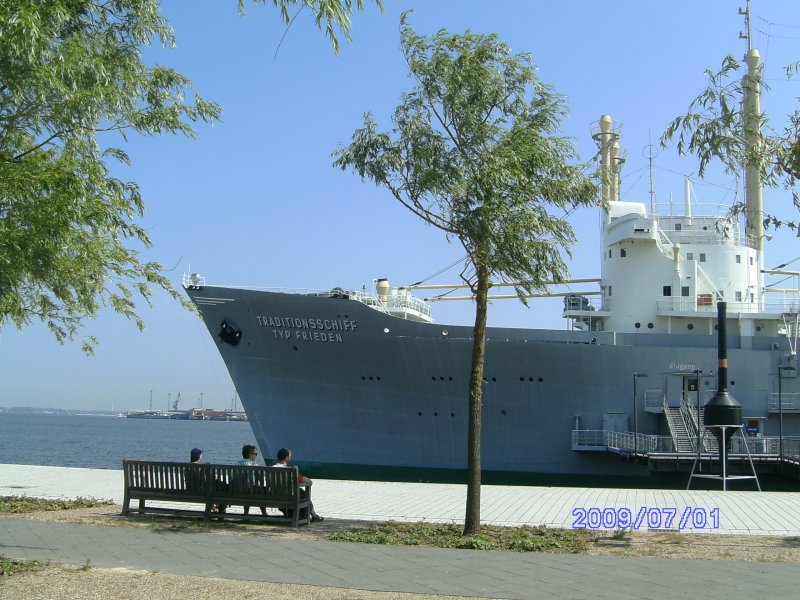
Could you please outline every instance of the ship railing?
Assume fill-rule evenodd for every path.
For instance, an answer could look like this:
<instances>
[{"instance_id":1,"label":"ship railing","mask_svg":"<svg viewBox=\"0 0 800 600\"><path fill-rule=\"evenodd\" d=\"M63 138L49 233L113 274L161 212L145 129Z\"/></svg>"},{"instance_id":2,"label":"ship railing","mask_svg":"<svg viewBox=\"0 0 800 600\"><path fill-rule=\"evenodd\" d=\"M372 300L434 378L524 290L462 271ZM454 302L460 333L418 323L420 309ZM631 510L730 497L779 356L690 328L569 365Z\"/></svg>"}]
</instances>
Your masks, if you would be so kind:
<instances>
[{"instance_id":1,"label":"ship railing","mask_svg":"<svg viewBox=\"0 0 800 600\"><path fill-rule=\"evenodd\" d=\"M431 316L431 304L404 291L394 290L386 296L385 302L375 295L359 290L349 290L341 288L334 288L330 290L305 291L306 295L313 295L323 297L350 299L357 301L369 307L384 313L393 313L406 311L413 312L428 318Z\"/></svg>"},{"instance_id":2,"label":"ship railing","mask_svg":"<svg viewBox=\"0 0 800 600\"><path fill-rule=\"evenodd\" d=\"M675 297L657 301L656 306L658 312L707 312L717 314L715 294L709 293L702 293L695 296L683 297ZM728 313L765 313L778 315L785 313L792 313L798 311L798 304L796 300L788 299L784 301L773 301L760 303L754 302L727 302Z\"/></svg>"},{"instance_id":3,"label":"ship railing","mask_svg":"<svg viewBox=\"0 0 800 600\"><path fill-rule=\"evenodd\" d=\"M775 393L770 393L768 396L768 408L770 413L778 413L782 411L785 412L800 412L800 393L792 392L791 393L783 392L781 394Z\"/></svg>"},{"instance_id":4,"label":"ship railing","mask_svg":"<svg viewBox=\"0 0 800 600\"><path fill-rule=\"evenodd\" d=\"M394 293L387 295L387 304L390 309L403 309L413 311L427 317L431 317L431 304L423 300L403 291L398 291L398 293Z\"/></svg>"},{"instance_id":5,"label":"ship railing","mask_svg":"<svg viewBox=\"0 0 800 600\"><path fill-rule=\"evenodd\" d=\"M603 450L608 447L608 432L603 430L572 430L572 448L576 450L579 449L598 449Z\"/></svg>"},{"instance_id":6,"label":"ship railing","mask_svg":"<svg viewBox=\"0 0 800 600\"><path fill-rule=\"evenodd\" d=\"M182 284L184 288L201 287L205 286L205 277L197 273L182 273Z\"/></svg>"},{"instance_id":7,"label":"ship railing","mask_svg":"<svg viewBox=\"0 0 800 600\"><path fill-rule=\"evenodd\" d=\"M750 243L737 224L733 223L726 223L721 230L718 226L723 219L719 217L692 217L692 225L686 225L684 216L661 216L657 217L659 235L662 243L672 248L673 243L703 245L732 245L736 246L747 245L751 247ZM675 230L675 223L681 223L681 230Z\"/></svg>"}]
</instances>

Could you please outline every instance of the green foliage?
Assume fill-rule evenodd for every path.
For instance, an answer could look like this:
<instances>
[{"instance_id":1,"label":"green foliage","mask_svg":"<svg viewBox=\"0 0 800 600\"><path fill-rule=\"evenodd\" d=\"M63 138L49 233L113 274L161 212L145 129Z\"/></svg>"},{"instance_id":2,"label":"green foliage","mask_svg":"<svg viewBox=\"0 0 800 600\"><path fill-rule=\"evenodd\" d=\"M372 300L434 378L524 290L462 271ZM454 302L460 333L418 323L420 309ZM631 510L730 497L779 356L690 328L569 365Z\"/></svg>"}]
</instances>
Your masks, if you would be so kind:
<instances>
[{"instance_id":1,"label":"green foliage","mask_svg":"<svg viewBox=\"0 0 800 600\"><path fill-rule=\"evenodd\" d=\"M612 535L612 539L617 540L623 540L627 537L630 532L627 528L619 528L614 531Z\"/></svg>"},{"instance_id":2,"label":"green foliage","mask_svg":"<svg viewBox=\"0 0 800 600\"><path fill-rule=\"evenodd\" d=\"M10 558L0 555L0 576L9 577L12 575L28 572L34 572L40 570L44 565L40 561L34 560L19 560Z\"/></svg>"},{"instance_id":3,"label":"green foliage","mask_svg":"<svg viewBox=\"0 0 800 600\"><path fill-rule=\"evenodd\" d=\"M364 126L354 133L351 144L335 152L335 166L353 171L388 189L396 199L422 219L463 244L473 265L486 267L489 274L520 281L518 293L542 290L546 281L563 281L568 271L560 253L575 240L567 218L573 208L598 203L597 187L579 164L573 164L576 157L571 141L556 134L566 111L564 99L536 78L534 65L527 54L512 55L509 48L493 35L455 35L441 30L429 38L419 35L409 26L405 13L401 21L401 47L416 87L404 95L393 116L393 129L382 133L371 114L365 114Z\"/></svg>"},{"instance_id":4,"label":"green foliage","mask_svg":"<svg viewBox=\"0 0 800 600\"><path fill-rule=\"evenodd\" d=\"M0 496L0 514L17 514L41 511L53 511L68 510L80 508L89 508L113 504L113 502L106 500L99 500L91 498L77 498L73 500L55 499L50 499L22 496Z\"/></svg>"},{"instance_id":5,"label":"green foliage","mask_svg":"<svg viewBox=\"0 0 800 600\"><path fill-rule=\"evenodd\" d=\"M522 552L538 552L579 553L585 551L591 536L586 530L551 529L546 527L510 527L483 526L479 534L463 536L461 527L453 524L411 523L402 523L390 522L361 529L331 533L327 538L333 541L391 545L405 545L484 550L506 550Z\"/></svg>"},{"instance_id":6,"label":"green foliage","mask_svg":"<svg viewBox=\"0 0 800 600\"><path fill-rule=\"evenodd\" d=\"M768 187L782 187L792 192L794 206L800 211L800 198L796 189L800 171L800 107L788 115L788 122L783 130L775 130L770 124L766 114L745 115L740 106L743 95L748 89L767 88L760 69L752 76L742 76L743 65L729 55L723 61L719 71L706 70L708 85L691 103L686 114L675 118L667 127L661 138L662 147L677 138L677 150L681 155L692 154L698 158L701 178L712 162L719 161L727 173L739 176L744 166L756 168L762 183ZM784 220L772 215L764 215L764 226L798 228L797 222ZM797 72L798 62L786 68L790 78ZM743 211L743 204L732 207L734 216Z\"/></svg>"},{"instance_id":7,"label":"green foliage","mask_svg":"<svg viewBox=\"0 0 800 600\"><path fill-rule=\"evenodd\" d=\"M153 285L180 299L157 263L141 261L140 250L151 245L145 230L137 221L145 209L138 186L111 176L110 162L128 163L128 155L113 144L129 134L158 135L165 133L193 136L192 122L218 120L221 108L196 94L188 79L166 66L147 67L141 60L141 48L156 39L165 46L173 45L173 31L160 13L158 0L1 0L0 5L0 245L0 325L10 321L19 328L38 318L47 324L60 342L74 338L84 320L95 316L104 305L144 326L135 311L135 297L149 300ZM90 352L97 340L84 337L84 349Z\"/></svg>"},{"instance_id":8,"label":"green foliage","mask_svg":"<svg viewBox=\"0 0 800 600\"><path fill-rule=\"evenodd\" d=\"M308 9L314 18L317 28L324 29L332 44L334 52L338 54L340 46L336 33L337 29L342 33L347 41L351 41L350 30L351 20L350 16L353 11L354 5L359 10L364 10L364 0L253 0L253 3L272 4L279 9L282 21L289 27L303 9ZM245 0L239 0L239 10L243 15L245 8ZM300 5L294 16L290 16L288 8ZM384 8L381 0L373 0L382 13Z\"/></svg>"}]
</instances>

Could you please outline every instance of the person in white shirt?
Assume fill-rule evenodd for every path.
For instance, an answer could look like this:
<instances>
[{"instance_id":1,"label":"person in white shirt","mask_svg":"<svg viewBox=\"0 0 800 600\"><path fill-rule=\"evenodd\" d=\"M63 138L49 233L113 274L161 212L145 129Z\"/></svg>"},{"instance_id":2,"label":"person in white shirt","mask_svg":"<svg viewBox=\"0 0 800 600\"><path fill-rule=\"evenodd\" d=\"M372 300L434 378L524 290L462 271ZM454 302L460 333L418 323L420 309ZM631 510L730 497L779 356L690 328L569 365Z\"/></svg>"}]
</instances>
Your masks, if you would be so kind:
<instances>
[{"instance_id":1,"label":"person in white shirt","mask_svg":"<svg viewBox=\"0 0 800 600\"><path fill-rule=\"evenodd\" d=\"M291 459L291 451L285 448L280 448L277 454L277 461L274 467L288 467ZM324 517L317 514L314 509L313 503L309 502L309 513L311 516L311 522L319 522L324 521ZM312 483L312 480L298 473L300 483ZM301 493L305 493L305 490L301 490Z\"/></svg>"}]
</instances>

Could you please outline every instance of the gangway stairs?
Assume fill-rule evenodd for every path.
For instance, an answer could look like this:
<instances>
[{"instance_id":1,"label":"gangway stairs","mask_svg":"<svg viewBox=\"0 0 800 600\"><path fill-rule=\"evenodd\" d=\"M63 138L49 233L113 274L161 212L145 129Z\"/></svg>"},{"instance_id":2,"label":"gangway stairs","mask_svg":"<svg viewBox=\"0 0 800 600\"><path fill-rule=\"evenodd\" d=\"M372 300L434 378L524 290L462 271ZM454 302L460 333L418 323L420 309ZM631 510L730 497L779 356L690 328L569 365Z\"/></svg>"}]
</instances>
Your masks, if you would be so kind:
<instances>
[{"instance_id":1,"label":"gangway stairs","mask_svg":"<svg viewBox=\"0 0 800 600\"><path fill-rule=\"evenodd\" d=\"M703 433L703 451L718 454L719 450L719 446L715 436L713 434L710 429L705 429ZM691 427L694 431L694 440L697 440L697 429L698 425L697 408L692 405L687 403L687 411L692 422ZM701 406L699 423L704 423L704 412L705 408Z\"/></svg>"},{"instance_id":2,"label":"gangway stairs","mask_svg":"<svg viewBox=\"0 0 800 600\"><path fill-rule=\"evenodd\" d=\"M695 445L693 440L689 433L687 425L680 407L670 407L665 404L664 412L675 447L678 452L682 452L691 453L696 451Z\"/></svg>"}]
</instances>

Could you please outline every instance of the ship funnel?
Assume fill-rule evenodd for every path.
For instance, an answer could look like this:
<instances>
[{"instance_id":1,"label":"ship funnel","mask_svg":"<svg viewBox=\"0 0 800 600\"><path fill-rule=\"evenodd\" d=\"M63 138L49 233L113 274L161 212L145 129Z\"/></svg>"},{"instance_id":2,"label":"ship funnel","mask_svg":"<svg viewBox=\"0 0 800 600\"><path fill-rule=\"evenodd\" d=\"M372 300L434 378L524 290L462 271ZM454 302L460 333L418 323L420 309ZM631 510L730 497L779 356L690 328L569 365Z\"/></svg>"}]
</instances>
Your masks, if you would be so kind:
<instances>
[{"instance_id":1,"label":"ship funnel","mask_svg":"<svg viewBox=\"0 0 800 600\"><path fill-rule=\"evenodd\" d=\"M382 304L386 305L388 301L388 297L390 292L390 284L388 278L382 278L377 280L376 286L376 290L378 298Z\"/></svg>"},{"instance_id":2,"label":"ship funnel","mask_svg":"<svg viewBox=\"0 0 800 600\"><path fill-rule=\"evenodd\" d=\"M705 407L704 423L706 427L714 427L713 432L719 445L720 461L724 461L723 442L726 448L736 429L729 426L742 426L742 407L727 390L728 371L727 352L726 313L726 302L718 302L718 386L716 395ZM723 430L725 439L723 440Z\"/></svg>"}]
</instances>

